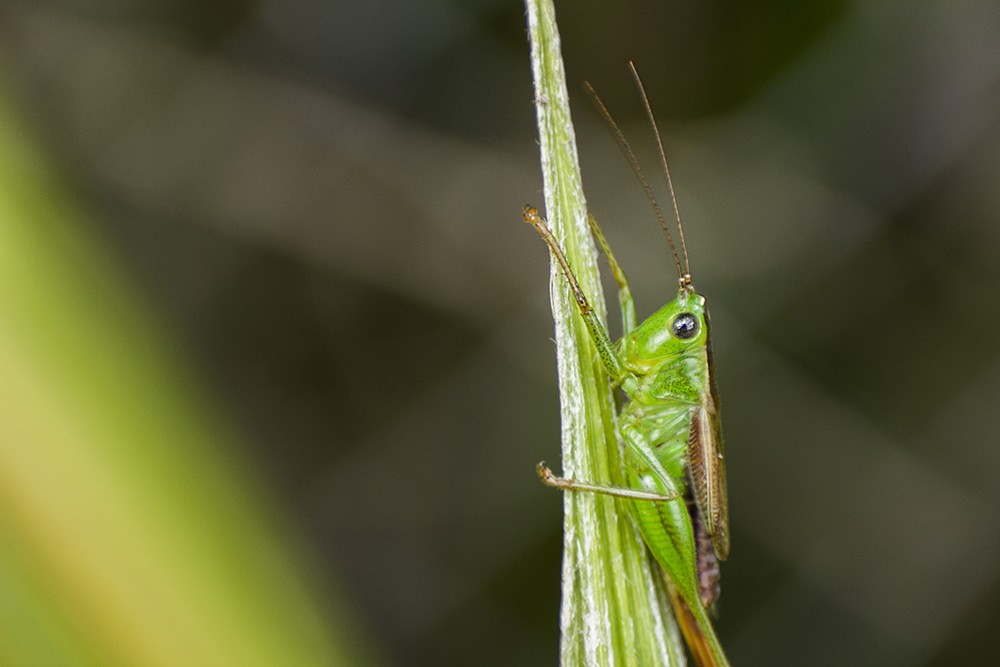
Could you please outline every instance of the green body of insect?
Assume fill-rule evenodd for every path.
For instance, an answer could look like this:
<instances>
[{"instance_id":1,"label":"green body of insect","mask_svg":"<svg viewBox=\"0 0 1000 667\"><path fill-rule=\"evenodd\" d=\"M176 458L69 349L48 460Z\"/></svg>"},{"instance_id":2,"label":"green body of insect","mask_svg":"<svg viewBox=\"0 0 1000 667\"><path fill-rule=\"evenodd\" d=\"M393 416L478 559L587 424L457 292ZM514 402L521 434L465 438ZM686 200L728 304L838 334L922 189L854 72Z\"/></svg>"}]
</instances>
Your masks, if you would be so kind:
<instances>
[{"instance_id":1,"label":"green body of insect","mask_svg":"<svg viewBox=\"0 0 1000 667\"><path fill-rule=\"evenodd\" d=\"M619 435L623 443L627 488L615 488L557 477L540 464L539 473L547 484L563 489L597 492L630 499L635 519L646 544L667 575L672 606L692 654L701 667L729 667L708 615L718 597L719 561L727 559L729 548L728 512L719 407L713 374L709 321L705 298L693 289L680 217L660 136L647 97L635 67L629 64L656 139L664 177L671 196L684 260L683 267L664 216L630 146L592 87L587 89L611 129L644 190L670 245L679 276L678 296L638 325L629 285L597 222L590 216L590 229L606 257L619 288L624 337L614 344L591 306L555 237L534 208L526 207L524 217L542 236L566 278L580 312L610 378L629 397L618 416Z\"/></svg>"},{"instance_id":2,"label":"green body of insect","mask_svg":"<svg viewBox=\"0 0 1000 667\"><path fill-rule=\"evenodd\" d=\"M694 291L688 275L682 276L678 296L637 326L629 285L593 217L590 225L610 264L620 289L624 337L614 344L590 306L554 236L535 209L527 208L523 217L539 231L559 263L594 342L613 383L620 386L628 397L619 414L619 434L625 444L624 457L628 488L619 489L556 477L541 465L538 470L546 483L560 488L596 492L629 498L639 529L650 550L669 577L675 609L691 651L700 665L728 665L707 614L718 594L718 560L726 559L729 549L727 500L718 404L713 380L709 321L704 297Z\"/></svg>"}]
</instances>

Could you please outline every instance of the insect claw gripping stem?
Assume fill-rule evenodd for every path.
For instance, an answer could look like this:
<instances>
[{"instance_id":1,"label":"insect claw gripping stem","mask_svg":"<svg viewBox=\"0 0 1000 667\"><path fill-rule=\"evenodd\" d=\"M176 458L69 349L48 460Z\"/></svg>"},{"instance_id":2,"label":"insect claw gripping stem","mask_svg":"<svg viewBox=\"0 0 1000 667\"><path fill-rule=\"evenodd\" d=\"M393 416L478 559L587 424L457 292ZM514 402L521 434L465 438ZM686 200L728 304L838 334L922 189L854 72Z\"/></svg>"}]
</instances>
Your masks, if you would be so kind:
<instances>
[{"instance_id":1,"label":"insect claw gripping stem","mask_svg":"<svg viewBox=\"0 0 1000 667\"><path fill-rule=\"evenodd\" d=\"M543 460L537 464L536 470L543 483L550 487L559 488L564 488L566 480L555 475L550 468L549 469Z\"/></svg>"}]
</instances>

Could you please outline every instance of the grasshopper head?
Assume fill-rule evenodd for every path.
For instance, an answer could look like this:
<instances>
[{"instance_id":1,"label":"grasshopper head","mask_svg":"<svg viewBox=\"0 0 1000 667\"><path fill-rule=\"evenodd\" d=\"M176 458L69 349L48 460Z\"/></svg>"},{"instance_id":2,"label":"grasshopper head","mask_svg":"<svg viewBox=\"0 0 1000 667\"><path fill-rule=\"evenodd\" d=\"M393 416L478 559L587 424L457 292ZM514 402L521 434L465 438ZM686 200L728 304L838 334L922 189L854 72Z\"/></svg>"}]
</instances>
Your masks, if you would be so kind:
<instances>
[{"instance_id":1,"label":"grasshopper head","mask_svg":"<svg viewBox=\"0 0 1000 667\"><path fill-rule=\"evenodd\" d=\"M677 297L658 310L622 340L623 353L629 367L636 372L650 371L668 358L705 347L708 340L708 328L705 298L688 287L684 287L679 290Z\"/></svg>"}]
</instances>

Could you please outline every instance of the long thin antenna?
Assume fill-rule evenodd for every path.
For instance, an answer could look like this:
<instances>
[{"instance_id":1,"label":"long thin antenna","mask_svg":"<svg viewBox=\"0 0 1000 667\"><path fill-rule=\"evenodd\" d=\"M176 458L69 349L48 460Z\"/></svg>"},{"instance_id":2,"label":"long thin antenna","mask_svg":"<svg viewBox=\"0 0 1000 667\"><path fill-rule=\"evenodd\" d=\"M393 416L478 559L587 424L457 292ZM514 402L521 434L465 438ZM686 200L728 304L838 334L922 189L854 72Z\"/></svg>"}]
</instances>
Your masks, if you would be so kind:
<instances>
[{"instance_id":1,"label":"long thin antenna","mask_svg":"<svg viewBox=\"0 0 1000 667\"><path fill-rule=\"evenodd\" d=\"M584 82L585 87L606 123L612 131L620 148L627 159L636 177L639 181L666 237L677 268L679 278L682 286L686 287L690 281L682 267L672 236L661 209L649 183L642 171L635 155L620 129L598 95L589 82Z\"/></svg>"},{"instance_id":2,"label":"long thin antenna","mask_svg":"<svg viewBox=\"0 0 1000 667\"><path fill-rule=\"evenodd\" d=\"M683 288L691 283L690 266L679 209L660 134L646 93L634 63L630 61L629 66L643 102L649 121L654 133L662 166L675 214L684 261L684 273L680 277Z\"/></svg>"}]
</instances>

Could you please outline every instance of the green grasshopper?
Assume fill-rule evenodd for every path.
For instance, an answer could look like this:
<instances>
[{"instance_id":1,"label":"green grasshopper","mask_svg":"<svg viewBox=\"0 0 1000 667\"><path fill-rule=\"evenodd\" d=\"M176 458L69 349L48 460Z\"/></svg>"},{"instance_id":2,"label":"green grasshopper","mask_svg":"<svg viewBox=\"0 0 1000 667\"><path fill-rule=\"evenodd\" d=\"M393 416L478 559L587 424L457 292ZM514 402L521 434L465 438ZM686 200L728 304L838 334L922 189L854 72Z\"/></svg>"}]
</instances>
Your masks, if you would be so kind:
<instances>
[{"instance_id":1,"label":"green grasshopper","mask_svg":"<svg viewBox=\"0 0 1000 667\"><path fill-rule=\"evenodd\" d=\"M646 544L667 575L672 605L690 649L699 666L729 666L708 616L719 594L719 561L727 559L729 548L728 512L719 407L713 371L709 320L705 298L693 288L677 205L658 130L638 74L630 64L658 144L662 167L673 203L684 257L683 269L664 217L629 145L592 88L587 87L641 183L667 237L678 269L679 285L677 296L638 326L629 284L594 217L589 216L591 230L607 259L618 286L624 334L615 344L590 304L552 232L534 208L525 208L524 219L538 231L559 265L612 383L621 387L627 398L619 413L618 428L624 447L627 488L616 488L558 477L542 464L537 468L545 484L562 489L594 492L630 499L633 515Z\"/></svg>"}]
</instances>

